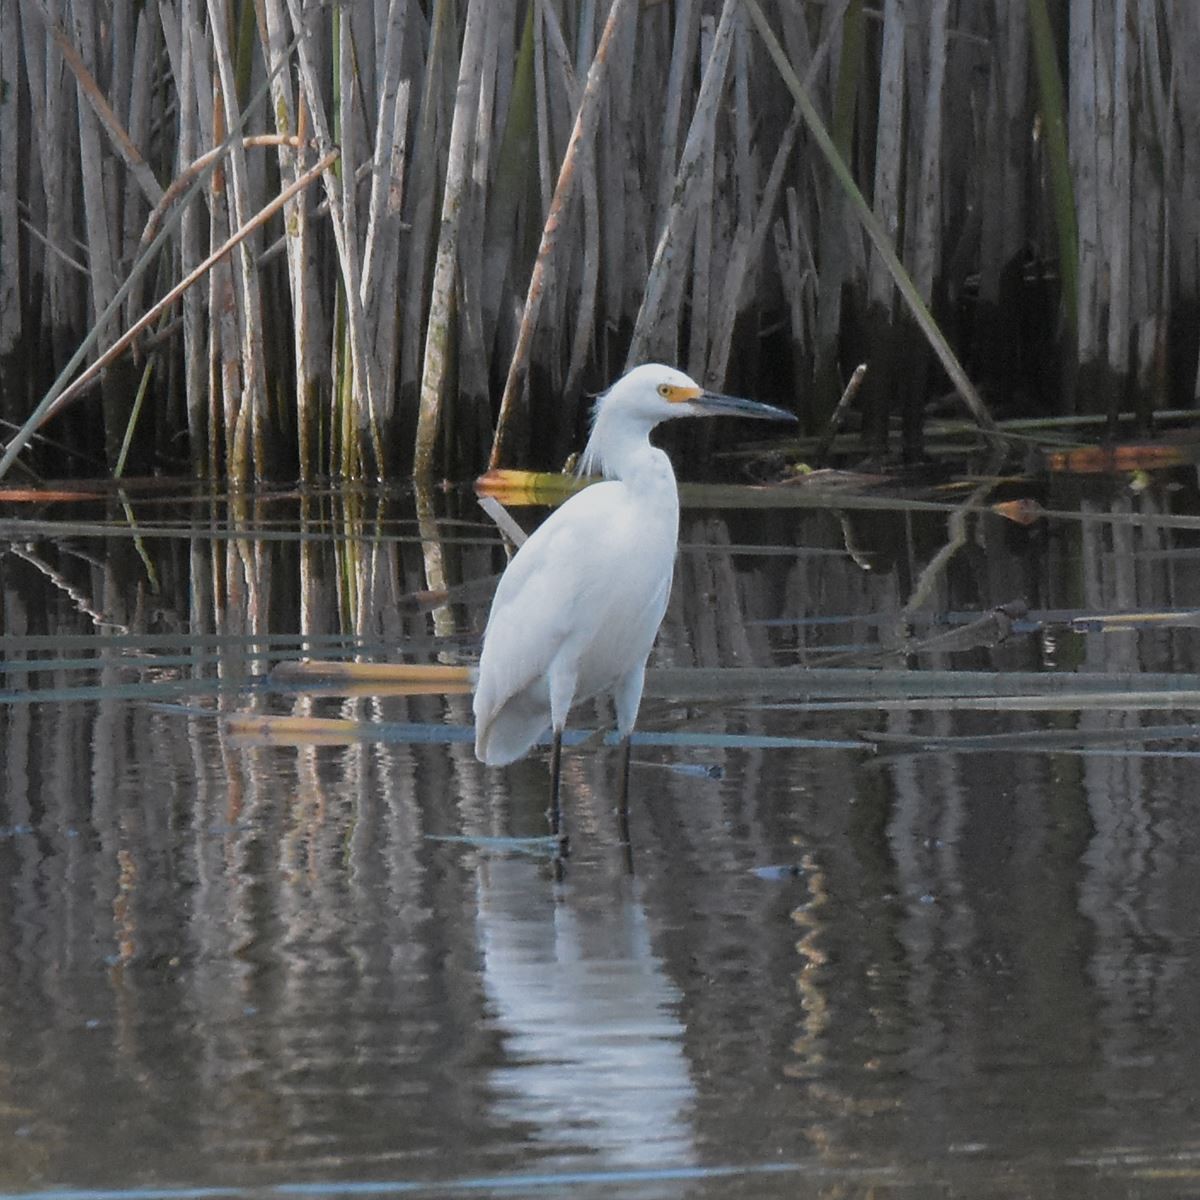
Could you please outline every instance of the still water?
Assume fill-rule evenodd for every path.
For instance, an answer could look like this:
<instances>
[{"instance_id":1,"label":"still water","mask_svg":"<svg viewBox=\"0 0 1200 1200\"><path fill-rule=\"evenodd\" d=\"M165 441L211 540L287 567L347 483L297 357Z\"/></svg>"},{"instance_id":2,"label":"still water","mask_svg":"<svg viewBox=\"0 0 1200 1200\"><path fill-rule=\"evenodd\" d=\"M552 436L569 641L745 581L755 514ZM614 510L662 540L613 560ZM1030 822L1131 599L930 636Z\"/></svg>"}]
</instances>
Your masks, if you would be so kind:
<instances>
[{"instance_id":1,"label":"still water","mask_svg":"<svg viewBox=\"0 0 1200 1200\"><path fill-rule=\"evenodd\" d=\"M685 699L652 682L640 727L658 741L635 749L631 856L620 845L612 811L617 753L590 745L568 752L563 776L573 855L558 871L545 850L546 756L494 771L471 755L469 696L321 695L270 688L272 665L301 657L470 662L504 550L469 495L264 496L235 502L159 492L0 514L0 749L0 1195L388 1194L676 1197L1111 1196L1200 1195L1200 906L1196 744L1200 547L1195 490L1109 488L1042 498L1052 512L1024 527L990 511L794 503L745 511L688 506L674 597L652 664L713 682ZM845 667L927 678L944 671L1126 678L1126 690L1055 700L1035 688L1008 702L721 690L727 667ZM223 719L240 712L345 718L383 731L332 745L294 734L248 744ZM943 640L1000 604L1016 603L999 636ZM1164 672L1179 676L1179 695L1147 696Z\"/></svg>"}]
</instances>

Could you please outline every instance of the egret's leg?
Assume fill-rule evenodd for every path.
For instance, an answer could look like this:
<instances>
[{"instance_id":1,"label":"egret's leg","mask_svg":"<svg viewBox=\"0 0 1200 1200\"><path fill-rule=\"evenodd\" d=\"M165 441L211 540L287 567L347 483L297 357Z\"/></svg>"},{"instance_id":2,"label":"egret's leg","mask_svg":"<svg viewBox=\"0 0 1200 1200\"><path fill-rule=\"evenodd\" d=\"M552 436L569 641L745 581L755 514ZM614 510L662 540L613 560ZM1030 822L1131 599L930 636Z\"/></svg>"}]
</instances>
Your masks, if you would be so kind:
<instances>
[{"instance_id":1,"label":"egret's leg","mask_svg":"<svg viewBox=\"0 0 1200 1200\"><path fill-rule=\"evenodd\" d=\"M561 771L562 732L556 729L553 733L553 739L550 766L550 805L552 813L558 807Z\"/></svg>"},{"instance_id":2,"label":"egret's leg","mask_svg":"<svg viewBox=\"0 0 1200 1200\"><path fill-rule=\"evenodd\" d=\"M562 735L573 699L576 683L576 664L567 662L560 656L551 666L548 673L553 737L550 771L551 776L550 821L552 835L558 840L560 856L565 857L568 852L568 836L563 824L560 794Z\"/></svg>"},{"instance_id":3,"label":"egret's leg","mask_svg":"<svg viewBox=\"0 0 1200 1200\"><path fill-rule=\"evenodd\" d=\"M630 845L628 803L631 760L631 737L636 721L644 684L645 661L621 679L614 691L613 696L619 734L621 738L621 757L617 809L619 834L623 843Z\"/></svg>"},{"instance_id":4,"label":"egret's leg","mask_svg":"<svg viewBox=\"0 0 1200 1200\"><path fill-rule=\"evenodd\" d=\"M562 729L554 729L550 768L550 802L548 811L551 835L559 841L559 853L565 855L567 848L567 839L562 827L562 814L560 797Z\"/></svg>"},{"instance_id":5,"label":"egret's leg","mask_svg":"<svg viewBox=\"0 0 1200 1200\"><path fill-rule=\"evenodd\" d=\"M619 836L623 844L630 845L628 798L631 762L631 738L627 736L622 739L620 750L621 756L617 812Z\"/></svg>"}]
</instances>

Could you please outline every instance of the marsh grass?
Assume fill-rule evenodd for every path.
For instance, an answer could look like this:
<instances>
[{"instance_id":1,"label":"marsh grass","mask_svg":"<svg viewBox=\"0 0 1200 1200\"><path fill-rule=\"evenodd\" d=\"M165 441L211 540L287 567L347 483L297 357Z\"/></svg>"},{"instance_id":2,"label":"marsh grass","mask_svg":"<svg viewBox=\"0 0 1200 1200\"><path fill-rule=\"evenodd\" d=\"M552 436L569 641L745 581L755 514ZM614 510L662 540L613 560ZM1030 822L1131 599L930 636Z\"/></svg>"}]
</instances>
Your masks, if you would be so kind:
<instances>
[{"instance_id":1,"label":"marsh grass","mask_svg":"<svg viewBox=\"0 0 1200 1200\"><path fill-rule=\"evenodd\" d=\"M633 361L657 356L687 367L707 384L793 404L819 436L858 361L872 367L856 404L868 450L920 452L929 398L957 392L975 426L989 431L993 417L1136 413L1193 405L1200 387L1195 310L1200 290L1200 92L1185 65L1200 47L1197 6L1157 0L993 0L962 6L943 0L569 0L382 0L334 5L295 0L0 0L0 416L14 432L6 461L43 473L88 473L97 454L126 473L165 471L242 483L266 477L468 476L485 463L556 465L580 433L589 396ZM128 348L58 401L86 361L94 366L142 321Z\"/></svg>"}]
</instances>

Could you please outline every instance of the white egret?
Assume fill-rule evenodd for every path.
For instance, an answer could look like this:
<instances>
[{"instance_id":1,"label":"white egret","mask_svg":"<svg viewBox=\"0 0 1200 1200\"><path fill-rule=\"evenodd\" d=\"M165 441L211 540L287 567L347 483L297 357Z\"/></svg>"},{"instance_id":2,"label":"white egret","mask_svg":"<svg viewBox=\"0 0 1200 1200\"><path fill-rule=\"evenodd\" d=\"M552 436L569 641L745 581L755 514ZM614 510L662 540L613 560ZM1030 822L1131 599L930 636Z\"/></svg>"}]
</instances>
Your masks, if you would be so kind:
<instances>
[{"instance_id":1,"label":"white egret","mask_svg":"<svg viewBox=\"0 0 1200 1200\"><path fill-rule=\"evenodd\" d=\"M572 706L603 694L612 696L623 755L619 808L625 837L630 743L642 696L646 663L668 603L678 539L679 505L675 476L668 456L649 442L649 433L659 423L676 418L723 415L795 421L794 415L770 406L706 391L684 373L659 363L633 368L596 401L590 438L580 461L581 473L601 472L605 479L567 499L521 546L501 578L488 618L474 697L475 755L488 766L506 765L523 757L548 729L554 734L551 767L551 823L557 836L562 735Z\"/></svg>"}]
</instances>

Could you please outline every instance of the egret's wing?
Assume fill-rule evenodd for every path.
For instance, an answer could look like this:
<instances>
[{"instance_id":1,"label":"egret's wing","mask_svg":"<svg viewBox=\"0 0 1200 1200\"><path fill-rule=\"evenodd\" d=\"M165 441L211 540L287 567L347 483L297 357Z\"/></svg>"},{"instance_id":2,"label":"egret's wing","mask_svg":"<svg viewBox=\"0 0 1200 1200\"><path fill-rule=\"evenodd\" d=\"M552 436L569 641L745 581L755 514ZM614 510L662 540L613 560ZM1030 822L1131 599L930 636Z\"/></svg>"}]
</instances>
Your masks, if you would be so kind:
<instances>
[{"instance_id":1,"label":"egret's wing","mask_svg":"<svg viewBox=\"0 0 1200 1200\"><path fill-rule=\"evenodd\" d=\"M613 519L613 501L620 495L615 484L597 484L574 497L548 518L519 550L500 581L489 617L474 698L477 757L496 766L521 758L551 723L546 672L567 638L587 636L594 606L594 591L610 579L603 567L605 534Z\"/></svg>"}]
</instances>

